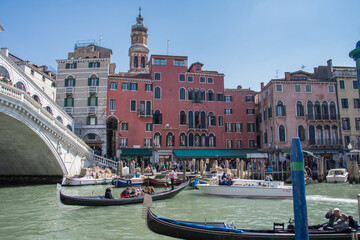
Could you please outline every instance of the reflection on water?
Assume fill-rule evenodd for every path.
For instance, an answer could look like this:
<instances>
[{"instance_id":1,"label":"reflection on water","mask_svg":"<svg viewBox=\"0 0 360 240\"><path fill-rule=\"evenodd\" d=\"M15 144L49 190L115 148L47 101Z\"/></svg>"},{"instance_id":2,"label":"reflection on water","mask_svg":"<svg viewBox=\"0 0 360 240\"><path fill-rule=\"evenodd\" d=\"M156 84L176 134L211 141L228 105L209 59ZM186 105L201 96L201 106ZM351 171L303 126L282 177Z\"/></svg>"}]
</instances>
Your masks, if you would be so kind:
<instances>
[{"instance_id":1,"label":"reflection on water","mask_svg":"<svg viewBox=\"0 0 360 240\"><path fill-rule=\"evenodd\" d=\"M107 239L170 239L150 232L146 227L145 221L141 218L142 204L120 206L98 207L64 206L59 202L55 185L36 186L6 187L0 188L1 201L0 206L1 211L0 220L0 239ZM201 194L198 190L187 188L174 198L153 203L154 207L153 211L160 216L181 220L202 221L234 221L238 228L272 228L273 222L286 222L293 217L293 201L289 199L255 199L218 197ZM339 207L341 211L358 218L357 194L360 194L360 185L340 184L331 184L322 183L306 185L307 203L309 224L315 224L325 222L324 214L331 208ZM69 195L89 195L93 190L95 195L103 195L107 186L85 186L83 187L63 187L63 192ZM115 197L119 197L122 189L113 188L112 192Z\"/></svg>"}]
</instances>

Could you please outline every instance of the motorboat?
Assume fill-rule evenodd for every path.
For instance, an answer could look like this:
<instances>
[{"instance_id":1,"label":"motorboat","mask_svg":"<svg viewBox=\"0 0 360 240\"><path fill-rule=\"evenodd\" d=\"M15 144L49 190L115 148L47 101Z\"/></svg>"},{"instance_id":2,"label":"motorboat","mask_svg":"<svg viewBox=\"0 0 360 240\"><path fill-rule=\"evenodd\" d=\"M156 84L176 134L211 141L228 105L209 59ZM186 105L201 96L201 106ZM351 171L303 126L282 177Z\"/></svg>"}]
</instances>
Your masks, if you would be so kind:
<instances>
[{"instance_id":1,"label":"motorboat","mask_svg":"<svg viewBox=\"0 0 360 240\"><path fill-rule=\"evenodd\" d=\"M140 176L133 174L128 174L123 178L119 178L119 177L114 179L113 184L114 182L115 187L119 187L136 186L142 185L144 184L144 180Z\"/></svg>"},{"instance_id":2,"label":"motorboat","mask_svg":"<svg viewBox=\"0 0 360 240\"><path fill-rule=\"evenodd\" d=\"M331 169L326 177L327 184L328 183L344 183L348 181L348 177L349 173L348 173L347 169L343 168L338 168L340 169Z\"/></svg>"},{"instance_id":3,"label":"motorboat","mask_svg":"<svg viewBox=\"0 0 360 240\"><path fill-rule=\"evenodd\" d=\"M61 192L61 186L58 186L58 189L61 203L65 205L93 206L106 206L123 205L130 204L143 203L145 195L141 195L136 197L122 198L107 199L103 196L95 196L91 194L90 196L72 196L66 195ZM171 198L175 196L185 188L189 183L189 179L178 186L176 186L172 191L171 189L156 193L151 196L153 201L167 199Z\"/></svg>"},{"instance_id":4,"label":"motorboat","mask_svg":"<svg viewBox=\"0 0 360 240\"><path fill-rule=\"evenodd\" d=\"M76 177L72 178L66 177L63 179L62 184L64 186L74 186L91 185L98 185L107 184L111 184L113 179L111 178L95 178L92 176L86 176L82 177Z\"/></svg>"},{"instance_id":5,"label":"motorboat","mask_svg":"<svg viewBox=\"0 0 360 240\"><path fill-rule=\"evenodd\" d=\"M230 185L219 185L219 183L205 184L197 184L197 188L203 193L211 195L225 196L232 197L260 198L292 198L292 186L285 186L283 181L278 181L252 180L250 179L234 179Z\"/></svg>"},{"instance_id":6,"label":"motorboat","mask_svg":"<svg viewBox=\"0 0 360 240\"><path fill-rule=\"evenodd\" d=\"M159 187L166 186L170 186L171 184L171 182L167 175L161 174L162 175L157 175L153 177L149 177L145 179L144 180L144 185L148 185ZM175 185L182 184L180 183L185 182L177 176L176 175L174 182Z\"/></svg>"}]
</instances>

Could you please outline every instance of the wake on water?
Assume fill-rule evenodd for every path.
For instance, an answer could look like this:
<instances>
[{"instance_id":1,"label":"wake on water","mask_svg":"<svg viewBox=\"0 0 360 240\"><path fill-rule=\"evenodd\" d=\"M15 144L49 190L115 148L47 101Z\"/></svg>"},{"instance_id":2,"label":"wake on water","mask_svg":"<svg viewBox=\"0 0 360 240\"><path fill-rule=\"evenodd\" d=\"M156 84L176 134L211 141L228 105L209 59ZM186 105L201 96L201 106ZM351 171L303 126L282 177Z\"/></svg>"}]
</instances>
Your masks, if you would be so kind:
<instances>
[{"instance_id":1,"label":"wake on water","mask_svg":"<svg viewBox=\"0 0 360 240\"><path fill-rule=\"evenodd\" d=\"M315 201L320 202L318 201L329 202L338 202L343 203L356 204L358 203L357 199L338 198L333 198L319 195L309 195L311 196L307 196L306 199L308 201Z\"/></svg>"}]
</instances>

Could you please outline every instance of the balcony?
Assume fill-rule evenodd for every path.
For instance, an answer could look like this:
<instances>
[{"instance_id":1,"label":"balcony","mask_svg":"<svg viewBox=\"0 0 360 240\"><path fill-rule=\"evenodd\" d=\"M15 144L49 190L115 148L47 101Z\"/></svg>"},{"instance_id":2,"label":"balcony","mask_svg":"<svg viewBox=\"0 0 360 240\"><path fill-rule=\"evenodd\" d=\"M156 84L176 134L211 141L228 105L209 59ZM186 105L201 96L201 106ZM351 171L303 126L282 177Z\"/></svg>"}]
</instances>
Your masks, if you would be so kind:
<instances>
[{"instance_id":1,"label":"balcony","mask_svg":"<svg viewBox=\"0 0 360 240\"><path fill-rule=\"evenodd\" d=\"M307 121L338 121L340 118L338 114L329 114L331 115L325 114L308 114L306 115L307 117Z\"/></svg>"},{"instance_id":2,"label":"balcony","mask_svg":"<svg viewBox=\"0 0 360 240\"><path fill-rule=\"evenodd\" d=\"M65 106L64 111L69 114L73 114L73 107L66 107Z\"/></svg>"},{"instance_id":3,"label":"balcony","mask_svg":"<svg viewBox=\"0 0 360 240\"><path fill-rule=\"evenodd\" d=\"M338 139L309 139L308 142L310 146L328 146L332 147L334 146L338 146L342 145L342 139L340 138Z\"/></svg>"},{"instance_id":4,"label":"balcony","mask_svg":"<svg viewBox=\"0 0 360 240\"><path fill-rule=\"evenodd\" d=\"M97 87L95 86L89 86L88 89L89 93L97 93Z\"/></svg>"},{"instance_id":5,"label":"balcony","mask_svg":"<svg viewBox=\"0 0 360 240\"><path fill-rule=\"evenodd\" d=\"M65 90L65 94L73 94L74 92L74 88L72 87L66 87Z\"/></svg>"},{"instance_id":6,"label":"balcony","mask_svg":"<svg viewBox=\"0 0 360 240\"><path fill-rule=\"evenodd\" d=\"M357 76L357 74L354 68L354 71L342 71L336 70L332 73L332 77L352 77L356 78Z\"/></svg>"},{"instance_id":7,"label":"balcony","mask_svg":"<svg viewBox=\"0 0 360 240\"><path fill-rule=\"evenodd\" d=\"M88 107L88 114L96 114L96 107Z\"/></svg>"},{"instance_id":8,"label":"balcony","mask_svg":"<svg viewBox=\"0 0 360 240\"><path fill-rule=\"evenodd\" d=\"M146 110L140 110L139 108L138 113L138 118L145 117L145 118L150 117L152 117L152 114L148 112L147 114Z\"/></svg>"}]
</instances>

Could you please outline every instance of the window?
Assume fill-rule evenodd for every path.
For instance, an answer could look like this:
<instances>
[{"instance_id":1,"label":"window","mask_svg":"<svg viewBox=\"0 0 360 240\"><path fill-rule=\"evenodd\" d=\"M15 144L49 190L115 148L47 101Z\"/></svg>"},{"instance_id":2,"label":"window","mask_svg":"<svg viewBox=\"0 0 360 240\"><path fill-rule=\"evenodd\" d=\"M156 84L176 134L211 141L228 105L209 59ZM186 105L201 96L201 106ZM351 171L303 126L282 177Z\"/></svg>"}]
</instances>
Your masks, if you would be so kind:
<instances>
[{"instance_id":1,"label":"window","mask_svg":"<svg viewBox=\"0 0 360 240\"><path fill-rule=\"evenodd\" d=\"M162 115L160 111L158 110L157 109L154 113L153 120L153 124L162 124Z\"/></svg>"},{"instance_id":2,"label":"window","mask_svg":"<svg viewBox=\"0 0 360 240\"><path fill-rule=\"evenodd\" d=\"M268 142L268 133L266 132L264 132L264 144L267 144Z\"/></svg>"},{"instance_id":3,"label":"window","mask_svg":"<svg viewBox=\"0 0 360 240\"><path fill-rule=\"evenodd\" d=\"M222 126L220 127L224 126L224 123L223 116L219 116L218 118L219 126Z\"/></svg>"},{"instance_id":4,"label":"window","mask_svg":"<svg viewBox=\"0 0 360 240\"><path fill-rule=\"evenodd\" d=\"M222 93L217 93L217 101L224 101L224 94ZM226 100L226 97L225 98Z\"/></svg>"},{"instance_id":5,"label":"window","mask_svg":"<svg viewBox=\"0 0 360 240\"><path fill-rule=\"evenodd\" d=\"M73 76L69 76L66 80L65 78L64 84L65 82L65 87L74 87L75 85L75 78Z\"/></svg>"},{"instance_id":6,"label":"window","mask_svg":"<svg viewBox=\"0 0 360 240\"><path fill-rule=\"evenodd\" d=\"M88 77L88 86L98 86L99 84L99 78L97 78L97 76L93 74L89 79Z\"/></svg>"},{"instance_id":7,"label":"window","mask_svg":"<svg viewBox=\"0 0 360 240\"><path fill-rule=\"evenodd\" d=\"M249 149L254 149L255 147L255 140L250 140L248 141L249 147Z\"/></svg>"},{"instance_id":8,"label":"window","mask_svg":"<svg viewBox=\"0 0 360 240\"><path fill-rule=\"evenodd\" d=\"M168 134L167 132L166 141L166 146L168 146L173 147L175 143L174 141L175 141L173 133L169 132Z\"/></svg>"},{"instance_id":9,"label":"window","mask_svg":"<svg viewBox=\"0 0 360 240\"><path fill-rule=\"evenodd\" d=\"M345 80L339 80L339 85L340 89L345 89Z\"/></svg>"},{"instance_id":10,"label":"window","mask_svg":"<svg viewBox=\"0 0 360 240\"><path fill-rule=\"evenodd\" d=\"M333 85L329 85L328 88L328 92L330 93L334 93L335 92L334 87Z\"/></svg>"},{"instance_id":11,"label":"window","mask_svg":"<svg viewBox=\"0 0 360 240\"><path fill-rule=\"evenodd\" d=\"M215 99L214 92L212 90L208 90L208 101L214 101L215 100L214 97Z\"/></svg>"},{"instance_id":12,"label":"window","mask_svg":"<svg viewBox=\"0 0 360 240\"><path fill-rule=\"evenodd\" d=\"M151 132L152 130L152 123L145 123L145 131L147 132Z\"/></svg>"},{"instance_id":13,"label":"window","mask_svg":"<svg viewBox=\"0 0 360 240\"><path fill-rule=\"evenodd\" d=\"M200 100L205 101L206 100L205 97L206 93L205 95L205 91L206 90L202 89L200 91Z\"/></svg>"},{"instance_id":14,"label":"window","mask_svg":"<svg viewBox=\"0 0 360 240\"><path fill-rule=\"evenodd\" d=\"M216 136L215 138L214 134L210 133L212 134L209 134L209 147L216 147Z\"/></svg>"},{"instance_id":15,"label":"window","mask_svg":"<svg viewBox=\"0 0 360 240\"><path fill-rule=\"evenodd\" d=\"M161 73L154 73L154 80L161 80Z\"/></svg>"},{"instance_id":16,"label":"window","mask_svg":"<svg viewBox=\"0 0 360 240\"><path fill-rule=\"evenodd\" d=\"M116 90L117 88L117 82L110 82L109 87L111 90Z\"/></svg>"},{"instance_id":17,"label":"window","mask_svg":"<svg viewBox=\"0 0 360 240\"><path fill-rule=\"evenodd\" d=\"M360 130L360 118L358 117L356 117L355 120L356 130Z\"/></svg>"},{"instance_id":18,"label":"window","mask_svg":"<svg viewBox=\"0 0 360 240\"><path fill-rule=\"evenodd\" d=\"M129 83L123 82L122 83L122 90L129 90Z\"/></svg>"},{"instance_id":19,"label":"window","mask_svg":"<svg viewBox=\"0 0 360 240\"><path fill-rule=\"evenodd\" d=\"M185 82L185 74L179 74L179 81L181 82Z\"/></svg>"},{"instance_id":20,"label":"window","mask_svg":"<svg viewBox=\"0 0 360 240\"><path fill-rule=\"evenodd\" d=\"M232 96L225 96L225 102L232 102Z\"/></svg>"},{"instance_id":21,"label":"window","mask_svg":"<svg viewBox=\"0 0 360 240\"><path fill-rule=\"evenodd\" d=\"M238 149L242 149L243 148L242 141L243 140L236 140L236 148Z\"/></svg>"},{"instance_id":22,"label":"window","mask_svg":"<svg viewBox=\"0 0 360 240\"><path fill-rule=\"evenodd\" d=\"M358 90L358 84L357 80L353 80L352 82L353 84L353 88L354 90Z\"/></svg>"},{"instance_id":23,"label":"window","mask_svg":"<svg viewBox=\"0 0 360 240\"><path fill-rule=\"evenodd\" d=\"M305 88L306 93L311 93L312 91L311 85L306 85Z\"/></svg>"},{"instance_id":24,"label":"window","mask_svg":"<svg viewBox=\"0 0 360 240\"><path fill-rule=\"evenodd\" d=\"M254 102L254 96L246 96L245 98L246 102Z\"/></svg>"},{"instance_id":25,"label":"window","mask_svg":"<svg viewBox=\"0 0 360 240\"><path fill-rule=\"evenodd\" d=\"M247 132L255 132L255 123L247 123Z\"/></svg>"},{"instance_id":26,"label":"window","mask_svg":"<svg viewBox=\"0 0 360 240\"><path fill-rule=\"evenodd\" d=\"M226 140L226 148L228 149L232 149L232 140Z\"/></svg>"},{"instance_id":27,"label":"window","mask_svg":"<svg viewBox=\"0 0 360 240\"><path fill-rule=\"evenodd\" d=\"M116 110L116 100L114 99L110 99L110 107L109 105L110 110Z\"/></svg>"},{"instance_id":28,"label":"window","mask_svg":"<svg viewBox=\"0 0 360 240\"><path fill-rule=\"evenodd\" d=\"M150 92L152 92L153 88L153 85L151 84L145 84L145 91Z\"/></svg>"},{"instance_id":29,"label":"window","mask_svg":"<svg viewBox=\"0 0 360 240\"><path fill-rule=\"evenodd\" d=\"M185 61L183 60L176 60L175 58L174 62L174 66L185 66Z\"/></svg>"},{"instance_id":30,"label":"window","mask_svg":"<svg viewBox=\"0 0 360 240\"><path fill-rule=\"evenodd\" d=\"M188 100L193 100L193 89L189 88L191 89L188 89Z\"/></svg>"},{"instance_id":31,"label":"window","mask_svg":"<svg viewBox=\"0 0 360 240\"><path fill-rule=\"evenodd\" d=\"M136 55L134 58L134 68L138 68L138 58Z\"/></svg>"},{"instance_id":32,"label":"window","mask_svg":"<svg viewBox=\"0 0 360 240\"><path fill-rule=\"evenodd\" d=\"M200 77L200 81L199 79L200 83L205 83L205 79L206 81L205 77Z\"/></svg>"},{"instance_id":33,"label":"window","mask_svg":"<svg viewBox=\"0 0 360 240\"><path fill-rule=\"evenodd\" d=\"M255 114L255 109L246 109L246 114Z\"/></svg>"},{"instance_id":34,"label":"window","mask_svg":"<svg viewBox=\"0 0 360 240\"><path fill-rule=\"evenodd\" d=\"M127 147L128 145L128 139L126 138L120 138L119 141L119 146L122 147Z\"/></svg>"},{"instance_id":35,"label":"window","mask_svg":"<svg viewBox=\"0 0 360 240\"><path fill-rule=\"evenodd\" d=\"M136 100L131 100L130 103L131 107L130 105L130 110L131 112L135 112L136 110Z\"/></svg>"},{"instance_id":36,"label":"window","mask_svg":"<svg viewBox=\"0 0 360 240\"><path fill-rule=\"evenodd\" d=\"M64 107L73 107L74 105L74 98L71 96L67 96L64 100ZM38 100L39 104L40 102L40 101L38 97L36 96ZM35 97L34 99L36 100Z\"/></svg>"},{"instance_id":37,"label":"window","mask_svg":"<svg viewBox=\"0 0 360 240\"><path fill-rule=\"evenodd\" d=\"M354 108L356 109L360 109L360 105L359 98L354 98Z\"/></svg>"},{"instance_id":38,"label":"window","mask_svg":"<svg viewBox=\"0 0 360 240\"><path fill-rule=\"evenodd\" d=\"M243 132L243 124L241 123L235 123L235 132Z\"/></svg>"},{"instance_id":39,"label":"window","mask_svg":"<svg viewBox=\"0 0 360 240\"><path fill-rule=\"evenodd\" d=\"M193 76L187 76L187 81L189 82L193 82Z\"/></svg>"},{"instance_id":40,"label":"window","mask_svg":"<svg viewBox=\"0 0 360 240\"><path fill-rule=\"evenodd\" d=\"M286 140L286 134L285 127L282 125L280 125L279 128L279 141L281 142L285 142Z\"/></svg>"},{"instance_id":41,"label":"window","mask_svg":"<svg viewBox=\"0 0 360 240\"><path fill-rule=\"evenodd\" d=\"M231 123L226 123L225 126L225 132L233 132L233 124Z\"/></svg>"},{"instance_id":42,"label":"window","mask_svg":"<svg viewBox=\"0 0 360 240\"><path fill-rule=\"evenodd\" d=\"M121 131L128 131L128 123L126 123L122 122L121 125Z\"/></svg>"},{"instance_id":43,"label":"window","mask_svg":"<svg viewBox=\"0 0 360 240\"><path fill-rule=\"evenodd\" d=\"M89 115L87 118L87 125L97 125L97 117L94 115Z\"/></svg>"},{"instance_id":44,"label":"window","mask_svg":"<svg viewBox=\"0 0 360 240\"><path fill-rule=\"evenodd\" d=\"M301 85L297 85L299 84L295 85L295 91L296 93L300 93L301 91Z\"/></svg>"},{"instance_id":45,"label":"window","mask_svg":"<svg viewBox=\"0 0 360 240\"><path fill-rule=\"evenodd\" d=\"M95 95L91 95L88 99L88 106L97 106L97 97Z\"/></svg>"},{"instance_id":46,"label":"window","mask_svg":"<svg viewBox=\"0 0 360 240\"><path fill-rule=\"evenodd\" d=\"M157 99L161 99L161 91L160 87L155 87L155 94L154 98Z\"/></svg>"},{"instance_id":47,"label":"window","mask_svg":"<svg viewBox=\"0 0 360 240\"><path fill-rule=\"evenodd\" d=\"M77 67L77 63L66 63L65 68L66 69L76 69Z\"/></svg>"},{"instance_id":48,"label":"window","mask_svg":"<svg viewBox=\"0 0 360 240\"><path fill-rule=\"evenodd\" d=\"M164 59L160 59L156 58L153 60L153 64L156 65L166 65L166 60Z\"/></svg>"},{"instance_id":49,"label":"window","mask_svg":"<svg viewBox=\"0 0 360 240\"><path fill-rule=\"evenodd\" d=\"M348 109L349 105L348 104L348 99L346 98L341 98L341 105L343 109Z\"/></svg>"},{"instance_id":50,"label":"window","mask_svg":"<svg viewBox=\"0 0 360 240\"><path fill-rule=\"evenodd\" d=\"M144 138L144 147L151 147L152 145L152 139L150 138Z\"/></svg>"},{"instance_id":51,"label":"window","mask_svg":"<svg viewBox=\"0 0 360 240\"><path fill-rule=\"evenodd\" d=\"M299 126L298 127L298 136L302 142L305 141L305 128L301 125Z\"/></svg>"},{"instance_id":52,"label":"window","mask_svg":"<svg viewBox=\"0 0 360 240\"><path fill-rule=\"evenodd\" d=\"M145 68L145 57L141 57L141 68Z\"/></svg>"},{"instance_id":53,"label":"window","mask_svg":"<svg viewBox=\"0 0 360 240\"><path fill-rule=\"evenodd\" d=\"M138 89L138 84L136 83L130 83L130 90L133 91L137 91Z\"/></svg>"},{"instance_id":54,"label":"window","mask_svg":"<svg viewBox=\"0 0 360 240\"><path fill-rule=\"evenodd\" d=\"M283 90L283 85L281 84L276 84L276 92L282 92Z\"/></svg>"},{"instance_id":55,"label":"window","mask_svg":"<svg viewBox=\"0 0 360 240\"><path fill-rule=\"evenodd\" d=\"M100 62L89 62L88 65L89 68L99 68L100 66Z\"/></svg>"},{"instance_id":56,"label":"window","mask_svg":"<svg viewBox=\"0 0 360 240\"><path fill-rule=\"evenodd\" d=\"M185 100L186 97L185 94L186 96L185 92L186 90L184 88L180 88L179 91L179 99L181 100Z\"/></svg>"},{"instance_id":57,"label":"window","mask_svg":"<svg viewBox=\"0 0 360 240\"><path fill-rule=\"evenodd\" d=\"M304 115L304 107L301 101L297 101L296 106L296 116L299 117L303 117Z\"/></svg>"},{"instance_id":58,"label":"window","mask_svg":"<svg viewBox=\"0 0 360 240\"><path fill-rule=\"evenodd\" d=\"M350 130L350 118L346 117L345 117L343 118L342 119L342 124L343 130Z\"/></svg>"},{"instance_id":59,"label":"window","mask_svg":"<svg viewBox=\"0 0 360 240\"><path fill-rule=\"evenodd\" d=\"M211 126L216 126L216 118L213 112L210 112L208 116L208 125Z\"/></svg>"},{"instance_id":60,"label":"window","mask_svg":"<svg viewBox=\"0 0 360 240\"><path fill-rule=\"evenodd\" d=\"M277 103L276 110L276 114L278 117L281 116L286 116L286 107L285 107L283 102L279 100Z\"/></svg>"},{"instance_id":61,"label":"window","mask_svg":"<svg viewBox=\"0 0 360 240\"><path fill-rule=\"evenodd\" d=\"M263 113L264 117L264 121L268 120L267 119L267 110L265 106L263 111L264 115ZM260 113L261 113L261 112L260 111Z\"/></svg>"},{"instance_id":62,"label":"window","mask_svg":"<svg viewBox=\"0 0 360 240\"><path fill-rule=\"evenodd\" d=\"M211 84L212 83L214 83L214 81L212 77L208 77L207 80L207 82Z\"/></svg>"},{"instance_id":63,"label":"window","mask_svg":"<svg viewBox=\"0 0 360 240\"><path fill-rule=\"evenodd\" d=\"M180 146L187 146L187 139L185 133L181 133L179 137L179 142Z\"/></svg>"},{"instance_id":64,"label":"window","mask_svg":"<svg viewBox=\"0 0 360 240\"><path fill-rule=\"evenodd\" d=\"M230 115L231 113L232 115L232 109L224 109L224 114Z\"/></svg>"},{"instance_id":65,"label":"window","mask_svg":"<svg viewBox=\"0 0 360 240\"><path fill-rule=\"evenodd\" d=\"M161 146L161 136L159 132L158 132L154 134L154 145L158 147Z\"/></svg>"},{"instance_id":66,"label":"window","mask_svg":"<svg viewBox=\"0 0 360 240\"><path fill-rule=\"evenodd\" d=\"M180 114L180 125L186 125L186 115L185 111L181 111Z\"/></svg>"}]
</instances>

